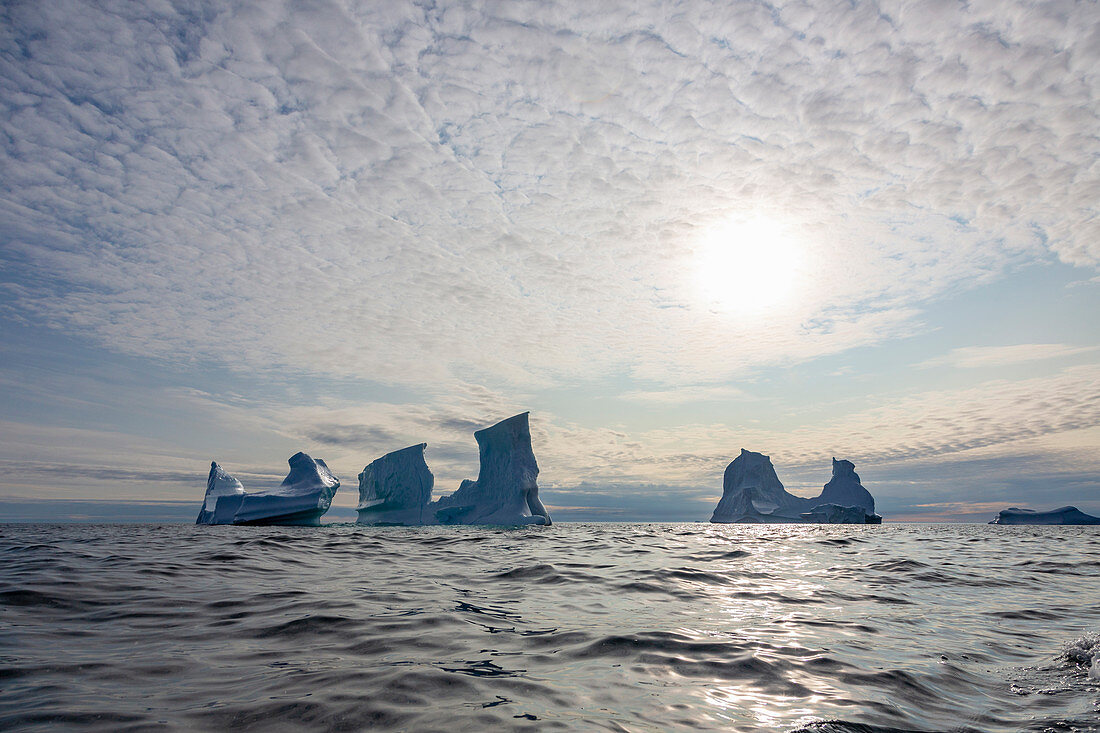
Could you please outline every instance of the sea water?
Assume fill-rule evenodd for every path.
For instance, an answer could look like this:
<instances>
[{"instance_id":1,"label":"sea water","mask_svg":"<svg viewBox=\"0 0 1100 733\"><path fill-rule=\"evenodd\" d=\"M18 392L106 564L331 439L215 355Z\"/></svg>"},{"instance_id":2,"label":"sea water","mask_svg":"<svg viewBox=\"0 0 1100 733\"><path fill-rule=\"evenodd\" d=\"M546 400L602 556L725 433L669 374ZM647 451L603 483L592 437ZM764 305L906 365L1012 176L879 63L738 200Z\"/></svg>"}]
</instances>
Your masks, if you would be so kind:
<instances>
[{"instance_id":1,"label":"sea water","mask_svg":"<svg viewBox=\"0 0 1100 733\"><path fill-rule=\"evenodd\" d=\"M0 525L0 730L403 730L407 731L558 730L669 731L1100 731L1100 680L1088 675L1100 643L1100 527L1014 527L975 525L781 526L685 524L564 524L515 530L474 527L374 528L332 524L314 528L74 524L66 525Z\"/></svg>"}]
</instances>

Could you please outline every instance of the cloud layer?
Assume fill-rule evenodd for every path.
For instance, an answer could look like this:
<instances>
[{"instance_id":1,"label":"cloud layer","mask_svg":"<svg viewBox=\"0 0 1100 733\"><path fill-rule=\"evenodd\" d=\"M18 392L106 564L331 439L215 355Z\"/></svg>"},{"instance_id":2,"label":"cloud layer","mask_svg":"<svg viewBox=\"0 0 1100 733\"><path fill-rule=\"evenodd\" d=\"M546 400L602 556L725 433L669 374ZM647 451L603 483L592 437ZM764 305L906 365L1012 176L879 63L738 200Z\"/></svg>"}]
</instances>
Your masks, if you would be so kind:
<instances>
[{"instance_id":1,"label":"cloud layer","mask_svg":"<svg viewBox=\"0 0 1100 733\"><path fill-rule=\"evenodd\" d=\"M283 368L443 389L460 382L534 385L621 372L670 385L727 377L746 367L802 360L909 332L920 303L950 288L975 283L1050 251L1069 263L1094 266L1100 261L1099 12L1094 3L789 3L655 4L616 11L572 3L512 2L473 7L387 3L142 4L8 3L0 43L3 283L7 316L91 336L113 349L171 359L193 359L247 370ZM747 214L780 220L807 244L799 298L761 320L714 312L697 295L693 271L699 234L730 216Z\"/></svg>"},{"instance_id":2,"label":"cloud layer","mask_svg":"<svg viewBox=\"0 0 1100 733\"><path fill-rule=\"evenodd\" d=\"M529 408L543 483L558 505L620 517L650 516L680 499L677 518L687 518L719 493L721 470L741 447L769 452L792 489L819 490L831 455L850 458L882 487L875 495L931 513L977 506L951 489L954 477L990 497L1029 491L1020 471L1079 488L1096 476L1100 390L1094 331L970 333L894 359L904 379L851 362L827 367L845 398L800 386L802 398L776 396L760 383L820 357L928 332L932 302L1056 259L1095 272L1100 256L1100 6L1093 2L696 2L623 5L513 1L478 5L344 2L4 3L0 18L0 356L10 355L12 333L57 333L53 353L33 342L0 371L0 392L20 407L0 423L2 491L18 496L71 497L78 483L99 496L177 499L199 487L211 456L256 480L278 476L286 455L302 448L327 458L354 493L354 473L385 452L424 440L442 493L477 473L473 430ZM763 267L712 255L716 230L755 252L783 251L791 296L765 308L720 293L759 289Z\"/></svg>"}]
</instances>

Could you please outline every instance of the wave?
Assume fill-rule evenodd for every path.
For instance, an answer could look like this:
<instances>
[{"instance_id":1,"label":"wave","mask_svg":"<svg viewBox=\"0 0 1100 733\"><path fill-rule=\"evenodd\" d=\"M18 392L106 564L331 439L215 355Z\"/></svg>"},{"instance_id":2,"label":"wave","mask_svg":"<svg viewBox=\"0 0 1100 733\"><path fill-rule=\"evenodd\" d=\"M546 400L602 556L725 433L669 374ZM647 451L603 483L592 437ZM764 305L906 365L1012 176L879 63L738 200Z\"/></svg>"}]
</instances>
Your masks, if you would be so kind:
<instances>
[{"instance_id":1,"label":"wave","mask_svg":"<svg viewBox=\"0 0 1100 733\"><path fill-rule=\"evenodd\" d=\"M1022 543L987 526L884 527L862 534L843 527L766 527L690 525L559 525L537 532L477 528L245 527L200 532L189 526L0 526L0 619L0 729L146 730L153 729L591 730L852 733L928 733L942 731L1100 730L1097 711L1100 641L1100 612L1087 588L1100 586L1100 535L1036 529L1063 541Z\"/></svg>"}]
</instances>

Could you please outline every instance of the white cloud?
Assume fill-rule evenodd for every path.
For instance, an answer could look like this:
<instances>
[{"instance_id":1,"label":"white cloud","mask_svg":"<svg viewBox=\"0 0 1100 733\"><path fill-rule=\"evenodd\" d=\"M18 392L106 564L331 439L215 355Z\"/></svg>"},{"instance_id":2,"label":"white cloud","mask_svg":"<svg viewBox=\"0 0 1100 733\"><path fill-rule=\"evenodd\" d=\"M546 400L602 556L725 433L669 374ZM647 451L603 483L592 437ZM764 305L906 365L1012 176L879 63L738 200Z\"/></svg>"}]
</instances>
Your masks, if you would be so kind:
<instances>
[{"instance_id":1,"label":"white cloud","mask_svg":"<svg viewBox=\"0 0 1100 733\"><path fill-rule=\"evenodd\" d=\"M735 387L719 385L705 386L701 385L665 390L632 390L621 394L620 398L625 400L657 405L672 405L703 402L753 399L742 390Z\"/></svg>"},{"instance_id":2,"label":"white cloud","mask_svg":"<svg viewBox=\"0 0 1100 733\"><path fill-rule=\"evenodd\" d=\"M672 385L715 381L746 367L797 361L912 332L919 303L950 287L979 282L1046 250L1082 266L1100 262L1096 180L1083 161L1097 160L1099 80L1094 5L971 3L916 15L910 6L782 3L771 12L754 3L643 6L620 12L568 3L510 3L485 9L321 2L289 13L268 3L200 6L187 12L143 4L109 11L76 2L13 7L3 45L3 181L0 195L9 315L93 336L115 349L169 359L192 358L246 370L281 367L451 389L472 371L491 381L532 386L564 375L628 373ZM811 243L801 301L763 321L709 312L692 290L695 236L734 212L781 219Z\"/></svg>"},{"instance_id":3,"label":"white cloud","mask_svg":"<svg viewBox=\"0 0 1100 733\"><path fill-rule=\"evenodd\" d=\"M913 503L993 499L1078 503L1089 499L1088 477L1100 474L1095 447L1100 435L1100 367L1088 364L1029 379L987 381L965 387L927 391L895 399L882 395L868 396L865 410L835 412L828 421L814 420L784 431L764 423L686 422L652 430L580 425L544 409L531 414L534 449L541 469L540 484L562 496L580 491L620 497L623 510L659 519L661 510L645 494L658 484L662 496L706 497L720 492L722 471L742 447L770 453L783 481L796 493L816 492L828 478L830 455L852 459L880 502L916 499ZM5 494L42 498L201 499L207 463L213 457L252 487L283 476L286 457L299 449L325 459L345 484L336 501L341 507L355 505L356 475L368 462L389 451L424 441L438 493L448 493L479 470L474 431L529 407L485 388L473 388L427 405L310 397L275 401L170 388L129 390L92 395L104 405L122 400L149 406L170 422L189 412L191 422L201 427L183 444L164 430L73 428L0 421L0 466ZM761 400L759 414L767 417L774 405ZM1051 479L1037 488L1023 485L1037 477Z\"/></svg>"},{"instance_id":4,"label":"white cloud","mask_svg":"<svg viewBox=\"0 0 1100 733\"><path fill-rule=\"evenodd\" d=\"M1094 465L1095 426L1100 424L1100 367L1090 365L1069 368L1048 376L1013 381L994 380L963 388L925 391L898 399L870 396L867 409L836 414L829 421L808 423L789 430L741 424L689 422L656 429L625 430L612 427L587 427L537 409L530 418L542 485L557 487L660 484L670 487L720 487L723 468L745 447L771 455L784 480L818 487L828 479L829 456L849 458L865 471L906 465L914 475L955 461L1037 452L1066 467ZM428 441L427 460L437 478L437 491L448 492L477 471L477 451L471 432L521 410L498 395L489 394L424 407L378 403L271 409L264 414L269 424L281 426L283 435L305 443L349 476L383 453L420 442ZM761 403L761 415L771 407Z\"/></svg>"},{"instance_id":5,"label":"white cloud","mask_svg":"<svg viewBox=\"0 0 1100 733\"><path fill-rule=\"evenodd\" d=\"M1033 361L1062 358L1096 351L1099 347L1079 347L1062 344L1020 344L1007 346L962 347L954 349L946 354L926 360L916 366L921 367L937 367L946 366L960 368L987 368L1011 365Z\"/></svg>"}]
</instances>

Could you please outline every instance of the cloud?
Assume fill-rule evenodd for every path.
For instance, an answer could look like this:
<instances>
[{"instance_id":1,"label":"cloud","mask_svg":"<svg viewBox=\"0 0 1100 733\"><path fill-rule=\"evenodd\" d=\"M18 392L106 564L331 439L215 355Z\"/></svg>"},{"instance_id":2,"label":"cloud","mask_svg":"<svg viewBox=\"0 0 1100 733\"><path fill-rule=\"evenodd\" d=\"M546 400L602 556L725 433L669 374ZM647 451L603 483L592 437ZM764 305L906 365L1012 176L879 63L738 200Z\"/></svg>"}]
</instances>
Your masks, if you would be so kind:
<instances>
[{"instance_id":1,"label":"cloud","mask_svg":"<svg viewBox=\"0 0 1100 733\"><path fill-rule=\"evenodd\" d=\"M327 446L361 446L379 443L391 443L398 439L397 435L387 429L362 425L354 426L321 424L304 436L309 440Z\"/></svg>"},{"instance_id":2,"label":"cloud","mask_svg":"<svg viewBox=\"0 0 1100 733\"><path fill-rule=\"evenodd\" d=\"M139 494L142 471L171 491L193 469L200 483L212 444L232 470L267 478L293 450L316 451L347 477L384 452L424 441L441 492L477 470L473 430L529 408L543 480L552 489L646 484L714 493L724 464L743 446L771 453L794 486L818 487L830 453L876 467L962 460L1042 445L1046 456L1063 455L1047 439L1085 434L1099 419L1096 365L1055 370L1032 380L989 380L979 369L1085 355L1085 347L1056 344L961 348L921 364L970 368L974 383L907 395L869 394L862 408L830 414L827 424L783 408L782 430L734 417L683 417L706 403L758 399L762 414L779 414L749 386L757 373L921 332L925 304L1036 263L1063 262L1094 269L1099 262L1100 55L1095 5L979 0L925 10L905 3L838 5L829 2L634 4L628 11L550 2L489 5L343 4L322 0L286 7L260 2L111 6L74 1L5 6L0 49L0 321L43 334L60 333L171 367L172 374L130 385L132 374L69 376L70 366L0 372L0 389L38 407L0 424L7 464L29 489L44 481L58 496L114 465L127 465L117 490ZM790 299L761 314L713 307L698 283L705 234L735 218L778 222L800 248ZM676 413L663 428L592 427L546 396L577 384L617 384L622 410ZM734 288L758 274L736 262L718 280ZM227 372L240 389L189 377ZM1088 446L1077 445L1071 459L1086 468Z\"/></svg>"},{"instance_id":3,"label":"cloud","mask_svg":"<svg viewBox=\"0 0 1100 733\"><path fill-rule=\"evenodd\" d=\"M954 287L968 287L1051 252L1067 262L1094 267L1100 259L1097 179L1081 166L1098 156L1098 55L1091 4L973 2L918 16L905 4L851 7L820 3L682 5L671 14L657 2L621 11L563 3L512 3L479 9L445 5L316 3L287 9L265 3L197 4L185 10L142 4L113 9L75 2L12 6L0 46L3 266L7 274L0 297L8 318L90 336L117 351L235 368L351 376L445 392L468 382L531 386L569 377L625 373L670 386L708 383L760 365L787 364L914 332L921 303ZM782 220L808 244L800 299L760 320L709 311L692 279L698 236L735 213Z\"/></svg>"},{"instance_id":4,"label":"cloud","mask_svg":"<svg viewBox=\"0 0 1100 733\"><path fill-rule=\"evenodd\" d=\"M624 520L703 519L721 491L722 471L743 446L770 454L784 483L795 493L814 496L829 477L829 456L850 458L886 513L929 519L934 508L917 505L967 500L1041 506L1074 503L1086 511L1100 474L1095 448L1100 432L1100 367L1088 364L1029 379L984 381L968 387L925 391L899 399L869 395L866 408L833 413L827 422L810 421L787 430L754 423L690 421L658 428L585 427L546 409L531 413L533 442L548 506L575 507L568 516L583 520L586 506L604 517ZM324 458L345 483L335 503L344 508L355 504L355 475L372 459L408 445L427 441L426 459L436 478L436 494L449 493L478 470L478 450L471 431L520 411L504 397L481 389L426 405L299 398L299 404L261 401L191 390L197 422L212 426L188 447L166 437L0 421L0 464L6 494L40 498L201 499L211 456L253 490L283 478L286 457L299 449Z\"/></svg>"},{"instance_id":5,"label":"cloud","mask_svg":"<svg viewBox=\"0 0 1100 733\"><path fill-rule=\"evenodd\" d=\"M697 402L726 401L736 399L745 399L749 397L745 392L738 388L725 385L712 385L710 386L692 386L666 390L633 390L622 393L619 397L625 400L660 405L667 405Z\"/></svg>"},{"instance_id":6,"label":"cloud","mask_svg":"<svg viewBox=\"0 0 1100 733\"><path fill-rule=\"evenodd\" d=\"M924 368L948 366L958 368L978 369L1005 366L1028 362L1068 357L1096 351L1099 347L1079 347L1062 344L1020 344L1008 346L962 347L951 350L946 354L923 361L915 366Z\"/></svg>"},{"instance_id":7,"label":"cloud","mask_svg":"<svg viewBox=\"0 0 1100 733\"><path fill-rule=\"evenodd\" d=\"M889 469L927 477L932 470L957 471L959 462L992 455L1000 461L982 465L988 479L1010 480L1023 468L1003 456L1030 455L1041 448L1042 455L1080 472L1092 464L1095 425L1100 425L1100 365L1081 365L1040 377L1014 380L989 380L966 387L923 391L900 398L868 396L864 409L834 413L827 422L806 422L782 429L752 424L693 422L626 431L612 427L586 427L548 411L533 411L531 418L533 440L540 467L540 485L564 491L580 486L627 486L657 483L671 487L709 487L708 492L720 491L722 471L743 447L771 455L784 481L796 491L818 491L828 478L831 455L855 460L858 470L884 473ZM401 438L346 450L336 444L325 448L331 466L361 465L389 451L426 440L428 464L436 475L436 491L447 493L477 469L477 451L470 426L451 424L462 414L476 414L467 403L439 400L430 407L368 403L326 407L274 407L267 414L268 423L279 425L288 436L310 436L317 420L346 425L346 430L378 430ZM507 399L499 398L498 411L474 421L479 429L511 414Z\"/></svg>"}]
</instances>

